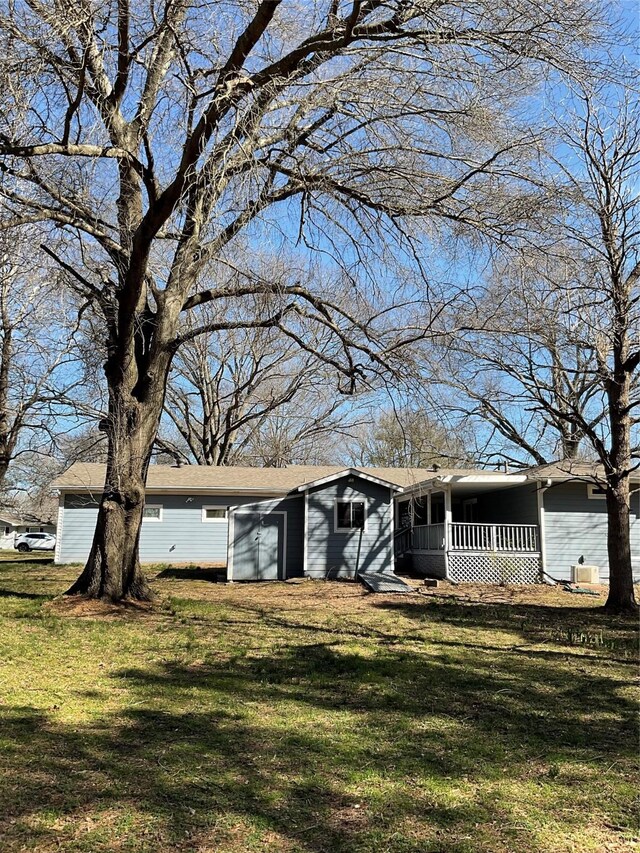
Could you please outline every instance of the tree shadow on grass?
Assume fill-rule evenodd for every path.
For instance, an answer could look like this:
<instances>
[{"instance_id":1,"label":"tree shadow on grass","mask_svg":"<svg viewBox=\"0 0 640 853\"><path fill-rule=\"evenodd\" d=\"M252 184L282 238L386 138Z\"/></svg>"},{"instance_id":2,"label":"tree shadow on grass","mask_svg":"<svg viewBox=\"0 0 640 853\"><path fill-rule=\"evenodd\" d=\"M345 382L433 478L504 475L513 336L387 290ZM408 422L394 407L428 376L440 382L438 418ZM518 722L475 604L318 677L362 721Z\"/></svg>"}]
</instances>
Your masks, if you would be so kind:
<instances>
[{"instance_id":1,"label":"tree shadow on grass","mask_svg":"<svg viewBox=\"0 0 640 853\"><path fill-rule=\"evenodd\" d=\"M9 568L13 565L22 565L20 564L36 565L49 564L54 565L54 559L53 555L41 553L35 557L32 551L24 553L17 552L14 554L10 554L0 560L0 569L4 567Z\"/></svg>"},{"instance_id":2,"label":"tree shadow on grass","mask_svg":"<svg viewBox=\"0 0 640 853\"><path fill-rule=\"evenodd\" d=\"M458 602L436 603L393 601L376 596L374 607L391 611L431 625L440 622L464 628L493 627L519 633L520 637L511 647L484 643L474 643L465 639L444 641L440 638L437 644L482 651L493 651L503 654L528 654L552 659L573 657L584 660L584 648L597 652L599 657L615 663L635 664L638 654L638 630L626 619L619 620L590 608L566 610L562 608L522 605L523 613L515 605L462 605ZM243 622L249 630L254 624L257 617L265 626L288 631L305 631L315 635L336 637L335 625L301 621L294 612L287 613L257 604L242 604L234 602L233 617L228 619L236 628L241 624L240 615L245 613L248 618ZM341 623L339 630L340 637L364 638L388 645L404 643L413 639L405 630L397 631L380 628L368 622L361 624L352 622L350 626ZM200 615L185 618L189 621L214 621ZM539 645L550 642L560 647L552 650ZM532 650L531 645L538 645L538 649Z\"/></svg>"},{"instance_id":3,"label":"tree shadow on grass","mask_svg":"<svg viewBox=\"0 0 640 853\"><path fill-rule=\"evenodd\" d=\"M89 816L96 826L129 810L130 850L292 850L308 853L367 853L382 849L396 853L468 853L479 850L546 850L534 820L522 821L524 802L501 786L507 772L510 785L579 761L601 770L592 804L607 809L601 795L617 765L635 757L634 703L619 693L620 680L528 659L511 661L507 671L491 659L472 660L450 649L410 654L389 648L376 648L374 656L356 653L330 642L292 645L255 657L208 658L193 665L173 660L115 672L113 685L131 697L124 710L83 725L56 722L56 713L5 707L0 731L7 783L0 797L0 828L7 850L20 849L21 842L51 850L66 840L57 827L33 816L52 814L65 825L64 833L85 833L86 850L120 850L122 836L99 844L82 822ZM558 801L572 802L576 781L572 769L545 777L545 785L553 785L552 811ZM580 829L580 809L563 816L565 832ZM150 815L154 834L145 847L143 827ZM454 793L470 783L464 796Z\"/></svg>"},{"instance_id":4,"label":"tree shadow on grass","mask_svg":"<svg viewBox=\"0 0 640 853\"><path fill-rule=\"evenodd\" d=\"M170 567L160 571L155 577L155 579L199 580L217 583L222 583L226 582L227 571L226 568L208 568Z\"/></svg>"},{"instance_id":5,"label":"tree shadow on grass","mask_svg":"<svg viewBox=\"0 0 640 853\"><path fill-rule=\"evenodd\" d=\"M522 604L451 601L447 599L425 601L392 601L384 600L374 603L376 607L422 622L433 624L442 623L463 629L486 628L520 633L524 642L531 644L540 643L551 643L560 646L589 648L603 652L610 652L608 659L616 662L631 663L637 660L639 635L637 622L624 617L614 617L592 607L563 607L532 604Z\"/></svg>"},{"instance_id":6,"label":"tree shadow on grass","mask_svg":"<svg viewBox=\"0 0 640 853\"><path fill-rule=\"evenodd\" d=\"M1 588L0 589L0 598L15 598L44 601L51 599L50 595L17 591Z\"/></svg>"}]
</instances>

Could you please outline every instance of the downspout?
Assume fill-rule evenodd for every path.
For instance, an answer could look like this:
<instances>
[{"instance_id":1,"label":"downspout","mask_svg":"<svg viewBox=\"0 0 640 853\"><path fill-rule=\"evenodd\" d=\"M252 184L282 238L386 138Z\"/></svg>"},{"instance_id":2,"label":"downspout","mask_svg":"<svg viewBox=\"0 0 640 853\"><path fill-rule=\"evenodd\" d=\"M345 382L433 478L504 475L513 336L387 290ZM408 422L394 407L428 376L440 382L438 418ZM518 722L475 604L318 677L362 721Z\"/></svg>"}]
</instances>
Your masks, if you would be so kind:
<instances>
[{"instance_id":1,"label":"downspout","mask_svg":"<svg viewBox=\"0 0 640 853\"><path fill-rule=\"evenodd\" d=\"M356 558L355 573L355 580L358 580L359 576L360 561L362 540L364 528L360 528L360 532L359 536L357 552Z\"/></svg>"},{"instance_id":2,"label":"downspout","mask_svg":"<svg viewBox=\"0 0 640 853\"><path fill-rule=\"evenodd\" d=\"M544 493L551 487L552 483L551 479L546 479L544 487L541 481L537 481L539 485L536 492L537 496L538 521L540 540L540 582L544 583L545 574L547 570L546 551L545 524Z\"/></svg>"},{"instance_id":3,"label":"downspout","mask_svg":"<svg viewBox=\"0 0 640 853\"><path fill-rule=\"evenodd\" d=\"M308 543L309 527L308 516L309 494L308 488L304 490L304 496L303 532L303 577L308 577Z\"/></svg>"},{"instance_id":4,"label":"downspout","mask_svg":"<svg viewBox=\"0 0 640 853\"><path fill-rule=\"evenodd\" d=\"M226 582L230 584L233 583L234 555L235 521L235 511L240 507L237 505L227 507L227 563Z\"/></svg>"},{"instance_id":5,"label":"downspout","mask_svg":"<svg viewBox=\"0 0 640 853\"><path fill-rule=\"evenodd\" d=\"M63 524L64 522L64 512L65 492L61 490L58 494L58 511L56 529L56 543L54 553L54 564L61 564ZM14 545L15 543L15 535L14 537Z\"/></svg>"},{"instance_id":6,"label":"downspout","mask_svg":"<svg viewBox=\"0 0 640 853\"><path fill-rule=\"evenodd\" d=\"M394 490L390 488L389 490L390 508L390 530L389 541L390 545L389 564L392 575L395 574L395 550L394 546L395 540L395 526L396 496Z\"/></svg>"}]
</instances>

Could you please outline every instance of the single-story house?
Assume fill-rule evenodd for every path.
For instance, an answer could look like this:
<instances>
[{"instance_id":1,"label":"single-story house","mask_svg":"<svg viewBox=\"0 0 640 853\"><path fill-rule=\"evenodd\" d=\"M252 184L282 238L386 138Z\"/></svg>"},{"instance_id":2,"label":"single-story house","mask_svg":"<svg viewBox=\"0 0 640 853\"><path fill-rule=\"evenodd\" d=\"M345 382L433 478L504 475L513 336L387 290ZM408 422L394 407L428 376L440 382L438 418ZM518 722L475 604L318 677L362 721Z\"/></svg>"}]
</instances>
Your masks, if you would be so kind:
<instances>
[{"instance_id":1,"label":"single-story house","mask_svg":"<svg viewBox=\"0 0 640 853\"><path fill-rule=\"evenodd\" d=\"M15 541L18 536L25 533L38 532L45 532L55 534L57 528L48 521L44 521L32 515L19 515L11 511L0 510L0 550L14 549Z\"/></svg>"},{"instance_id":2,"label":"single-story house","mask_svg":"<svg viewBox=\"0 0 640 853\"><path fill-rule=\"evenodd\" d=\"M181 466L150 465L140 545L142 563L225 563L229 580L352 577L367 572L392 573L400 558L421 572L458 581L533 582L541 580L543 570L557 578L570 580L579 570L581 581L594 565L600 582L608 579L606 505L595 466L559 463L512 473L475 469L413 469L325 466L295 466L272 468ZM59 492L56 563L83 562L88 556L104 480L104 465L78 462L52 484ZM631 528L633 565L640 571L640 477L635 477L632 498Z\"/></svg>"}]
</instances>

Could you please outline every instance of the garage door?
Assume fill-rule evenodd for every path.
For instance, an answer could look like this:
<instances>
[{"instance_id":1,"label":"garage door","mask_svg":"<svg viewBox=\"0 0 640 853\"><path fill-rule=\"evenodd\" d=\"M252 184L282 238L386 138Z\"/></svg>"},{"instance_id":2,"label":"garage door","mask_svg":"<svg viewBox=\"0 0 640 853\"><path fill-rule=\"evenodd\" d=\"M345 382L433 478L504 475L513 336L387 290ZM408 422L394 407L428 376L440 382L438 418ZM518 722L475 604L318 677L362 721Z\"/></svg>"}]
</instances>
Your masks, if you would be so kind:
<instances>
[{"instance_id":1,"label":"garage door","mask_svg":"<svg viewBox=\"0 0 640 853\"><path fill-rule=\"evenodd\" d=\"M285 531L286 512L265 513L253 512L234 512L233 517L233 563L232 574L233 580L276 580L284 578Z\"/></svg>"}]
</instances>

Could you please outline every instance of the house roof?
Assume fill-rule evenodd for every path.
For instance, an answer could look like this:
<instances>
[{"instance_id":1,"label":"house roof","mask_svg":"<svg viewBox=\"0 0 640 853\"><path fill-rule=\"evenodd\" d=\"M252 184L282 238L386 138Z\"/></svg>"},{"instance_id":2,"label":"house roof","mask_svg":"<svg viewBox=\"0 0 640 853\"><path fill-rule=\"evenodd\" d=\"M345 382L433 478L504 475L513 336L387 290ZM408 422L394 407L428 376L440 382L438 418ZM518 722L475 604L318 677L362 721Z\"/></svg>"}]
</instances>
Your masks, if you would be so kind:
<instances>
[{"instance_id":1,"label":"house roof","mask_svg":"<svg viewBox=\"0 0 640 853\"><path fill-rule=\"evenodd\" d=\"M391 488L396 491L402 491L403 487L388 480L364 471L363 469L348 467L341 470L333 474L316 479L298 486L298 491L306 491L318 486L324 485L347 476L355 476L382 486Z\"/></svg>"},{"instance_id":2,"label":"house roof","mask_svg":"<svg viewBox=\"0 0 640 853\"><path fill-rule=\"evenodd\" d=\"M19 515L10 510L0 510L0 522L14 526L45 525L50 525L51 521L46 521L34 515L30 514Z\"/></svg>"},{"instance_id":3,"label":"house roof","mask_svg":"<svg viewBox=\"0 0 640 853\"><path fill-rule=\"evenodd\" d=\"M13 526L18 526L26 524L26 522L18 516L11 512L5 511L0 511L0 522Z\"/></svg>"},{"instance_id":4,"label":"house roof","mask_svg":"<svg viewBox=\"0 0 640 853\"><path fill-rule=\"evenodd\" d=\"M527 482L527 477L523 474L515 472L511 473L473 469L464 471L458 470L454 472L448 471L440 471L436 473L432 473L428 480L423 481L404 491L416 494L429 489L439 490L445 485L449 486L456 494L473 493L480 491L496 490L513 487Z\"/></svg>"},{"instance_id":5,"label":"house roof","mask_svg":"<svg viewBox=\"0 0 640 853\"><path fill-rule=\"evenodd\" d=\"M285 494L307 483L335 475L345 471L344 466L289 466L282 468L269 468L226 466L206 466L188 465L180 467L164 465L150 465L146 485L149 491L182 490L259 494ZM78 490L83 491L102 490L104 484L105 466L99 463L75 463L52 483L52 488L68 491ZM357 466L354 470L402 488L410 486L435 476L432 468L378 468Z\"/></svg>"},{"instance_id":6,"label":"house roof","mask_svg":"<svg viewBox=\"0 0 640 853\"><path fill-rule=\"evenodd\" d=\"M525 474L530 479L547 479L561 481L578 479L604 481L605 477L604 467L597 462L572 460L568 459L524 469L521 473ZM637 469L631 473L631 480L640 480L640 470Z\"/></svg>"},{"instance_id":7,"label":"house roof","mask_svg":"<svg viewBox=\"0 0 640 853\"><path fill-rule=\"evenodd\" d=\"M510 474L486 469L440 468L384 468L357 466L346 468L340 465L330 466L294 465L281 468L188 465L180 467L165 465L150 465L147 482L147 491L189 491L281 495L310 484L350 472L355 472L407 491L433 486L436 481L462 485L474 483L487 486L491 484L516 485L526 480L540 480L603 479L603 468L595 463L566 460L521 470ZM52 487L64 491L101 491L104 485L105 467L103 463L87 463L77 462L53 482ZM632 473L633 481L640 480L640 469ZM10 513L1 515L8 520Z\"/></svg>"}]
</instances>

